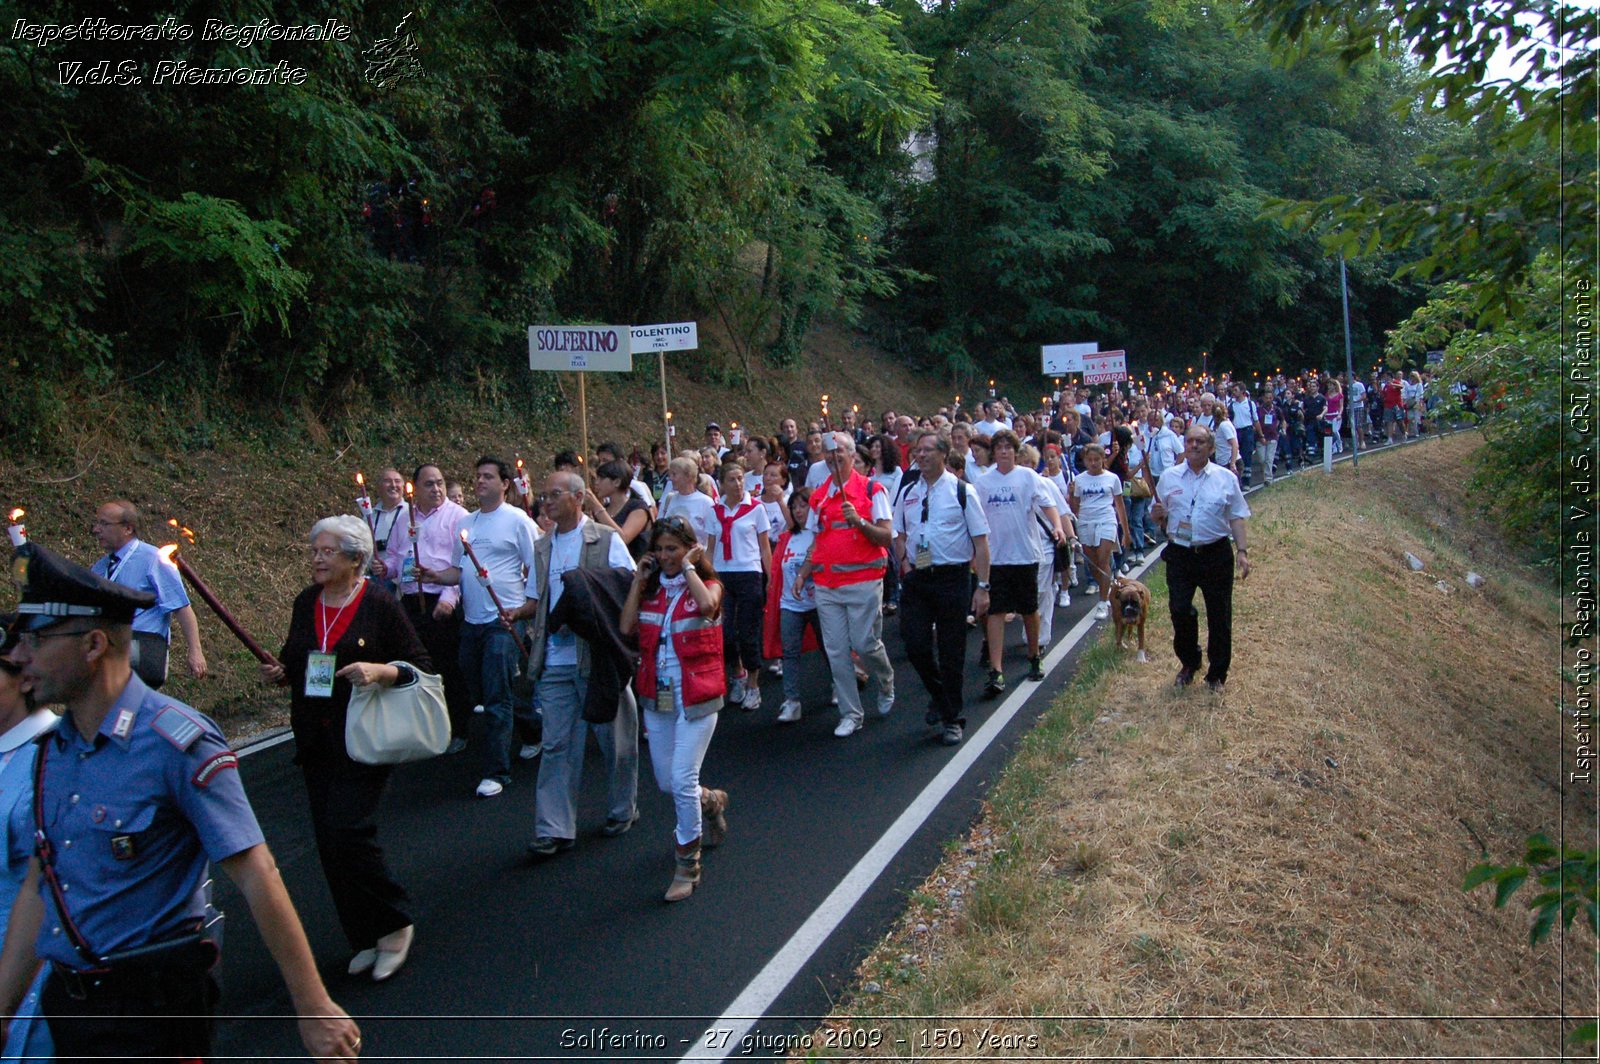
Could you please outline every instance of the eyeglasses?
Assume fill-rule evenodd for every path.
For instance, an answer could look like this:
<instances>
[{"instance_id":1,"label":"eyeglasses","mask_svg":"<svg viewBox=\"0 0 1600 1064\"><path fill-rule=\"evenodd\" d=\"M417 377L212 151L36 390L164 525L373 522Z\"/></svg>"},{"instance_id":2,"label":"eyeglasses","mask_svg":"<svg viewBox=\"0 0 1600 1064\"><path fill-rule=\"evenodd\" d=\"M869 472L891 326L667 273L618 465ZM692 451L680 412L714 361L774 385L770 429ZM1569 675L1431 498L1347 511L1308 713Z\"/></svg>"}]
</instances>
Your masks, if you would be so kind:
<instances>
[{"instance_id":1,"label":"eyeglasses","mask_svg":"<svg viewBox=\"0 0 1600 1064\"><path fill-rule=\"evenodd\" d=\"M41 641L45 639L75 636L80 636L90 631L81 629L67 632L25 632L21 634L19 641L30 650L37 650Z\"/></svg>"},{"instance_id":2,"label":"eyeglasses","mask_svg":"<svg viewBox=\"0 0 1600 1064\"><path fill-rule=\"evenodd\" d=\"M100 519L96 518L92 523L92 527L110 527L127 524L127 521L117 520L113 521Z\"/></svg>"},{"instance_id":3,"label":"eyeglasses","mask_svg":"<svg viewBox=\"0 0 1600 1064\"><path fill-rule=\"evenodd\" d=\"M320 548L314 547L310 549L311 558L319 560L324 559L330 559L345 554L340 548Z\"/></svg>"},{"instance_id":4,"label":"eyeglasses","mask_svg":"<svg viewBox=\"0 0 1600 1064\"><path fill-rule=\"evenodd\" d=\"M543 502L549 502L562 495L567 494L575 494L574 492L564 489L558 489L541 493L536 497Z\"/></svg>"}]
</instances>

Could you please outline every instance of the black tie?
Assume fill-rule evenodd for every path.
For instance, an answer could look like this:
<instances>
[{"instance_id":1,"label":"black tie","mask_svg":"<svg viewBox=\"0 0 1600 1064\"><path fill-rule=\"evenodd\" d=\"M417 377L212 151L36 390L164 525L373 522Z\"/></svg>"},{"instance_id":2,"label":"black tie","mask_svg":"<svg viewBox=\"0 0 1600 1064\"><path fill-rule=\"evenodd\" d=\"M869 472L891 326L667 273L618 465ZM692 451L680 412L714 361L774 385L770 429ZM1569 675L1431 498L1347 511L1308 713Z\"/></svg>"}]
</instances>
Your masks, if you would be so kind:
<instances>
[{"instance_id":1,"label":"black tie","mask_svg":"<svg viewBox=\"0 0 1600 1064\"><path fill-rule=\"evenodd\" d=\"M107 554L107 579L114 579L115 573L120 563L117 555L114 551Z\"/></svg>"}]
</instances>

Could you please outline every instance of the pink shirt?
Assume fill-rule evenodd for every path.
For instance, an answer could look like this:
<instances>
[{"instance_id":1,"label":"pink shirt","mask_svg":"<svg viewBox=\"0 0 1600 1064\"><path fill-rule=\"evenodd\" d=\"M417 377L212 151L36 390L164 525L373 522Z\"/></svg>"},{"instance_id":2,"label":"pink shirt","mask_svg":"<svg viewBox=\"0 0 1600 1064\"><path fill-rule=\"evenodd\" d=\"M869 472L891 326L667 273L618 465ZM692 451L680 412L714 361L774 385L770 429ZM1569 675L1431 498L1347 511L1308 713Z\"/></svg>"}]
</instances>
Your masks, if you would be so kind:
<instances>
[{"instance_id":1,"label":"pink shirt","mask_svg":"<svg viewBox=\"0 0 1600 1064\"><path fill-rule=\"evenodd\" d=\"M418 547L417 554L423 568L437 571L453 566L453 553L459 543L459 528L467 513L465 509L447 499L435 510L425 515L419 510L416 515ZM399 576L405 572L412 556L409 514L403 512L388 540L383 559L392 579L396 579L401 594L414 594L418 590L415 579L400 581ZM454 605L460 598L460 586L447 586L423 583L422 591L440 594L440 602Z\"/></svg>"}]
</instances>

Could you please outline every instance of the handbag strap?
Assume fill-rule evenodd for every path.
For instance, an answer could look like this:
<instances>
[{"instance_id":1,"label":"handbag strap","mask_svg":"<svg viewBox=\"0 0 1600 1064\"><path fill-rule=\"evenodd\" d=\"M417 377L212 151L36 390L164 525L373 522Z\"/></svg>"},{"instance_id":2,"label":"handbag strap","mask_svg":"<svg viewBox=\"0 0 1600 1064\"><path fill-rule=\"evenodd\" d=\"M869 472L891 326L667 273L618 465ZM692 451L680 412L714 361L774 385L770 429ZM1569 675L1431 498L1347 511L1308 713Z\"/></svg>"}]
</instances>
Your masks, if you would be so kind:
<instances>
[{"instance_id":1,"label":"handbag strap","mask_svg":"<svg viewBox=\"0 0 1600 1064\"><path fill-rule=\"evenodd\" d=\"M36 748L33 770L33 815L35 831L35 850L39 860L41 873L50 891L68 937L76 950L92 967L101 967L102 959L92 948L72 919L60 880L55 869L55 850L45 831L43 808L43 783L48 741L52 733L46 732L34 740Z\"/></svg>"}]
</instances>

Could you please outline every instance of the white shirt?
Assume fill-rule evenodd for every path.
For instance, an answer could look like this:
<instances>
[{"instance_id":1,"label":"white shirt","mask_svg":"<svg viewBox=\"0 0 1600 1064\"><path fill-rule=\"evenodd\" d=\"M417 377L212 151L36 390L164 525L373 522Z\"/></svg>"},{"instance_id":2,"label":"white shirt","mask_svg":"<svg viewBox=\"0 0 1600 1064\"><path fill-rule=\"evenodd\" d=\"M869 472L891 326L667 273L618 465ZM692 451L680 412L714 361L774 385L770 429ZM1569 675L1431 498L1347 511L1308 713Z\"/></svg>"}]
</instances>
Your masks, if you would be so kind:
<instances>
[{"instance_id":1,"label":"white shirt","mask_svg":"<svg viewBox=\"0 0 1600 1064\"><path fill-rule=\"evenodd\" d=\"M726 541L721 537L725 519L729 518L753 501L747 497L730 509L723 501L714 505L718 542L714 553L713 564L719 572L761 572L762 566L759 536L767 533L770 526L770 519L764 505L758 501L742 516L732 521Z\"/></svg>"},{"instance_id":2,"label":"white shirt","mask_svg":"<svg viewBox=\"0 0 1600 1064\"><path fill-rule=\"evenodd\" d=\"M807 489L813 491L830 478L831 473L826 460L820 460L811 464L808 469L804 484Z\"/></svg>"},{"instance_id":3,"label":"white shirt","mask_svg":"<svg viewBox=\"0 0 1600 1064\"><path fill-rule=\"evenodd\" d=\"M885 491L868 489L871 500L871 514L863 519L873 524L886 520L892 520L893 514L891 500ZM820 494L813 494L811 507L806 520L805 528L813 532L818 531L817 518L817 508L819 501L828 499L838 491L837 481L829 478Z\"/></svg>"},{"instance_id":4,"label":"white shirt","mask_svg":"<svg viewBox=\"0 0 1600 1064\"><path fill-rule=\"evenodd\" d=\"M1152 439L1149 449L1150 455L1150 470L1153 476L1157 477L1182 459L1184 448L1182 437L1165 425Z\"/></svg>"},{"instance_id":5,"label":"white shirt","mask_svg":"<svg viewBox=\"0 0 1600 1064\"><path fill-rule=\"evenodd\" d=\"M768 531L769 541L775 543L777 539L788 528L787 509L787 502L790 492L786 491L784 501L780 503L763 503L768 517L769 526Z\"/></svg>"},{"instance_id":6,"label":"white shirt","mask_svg":"<svg viewBox=\"0 0 1600 1064\"><path fill-rule=\"evenodd\" d=\"M906 558L913 564L919 551L926 546L931 552L933 565L966 564L974 558L974 537L989 535L989 524L977 491L946 469L930 489L925 478L920 477L908 487L895 509L894 530L901 541ZM963 510L957 491L967 492L967 504ZM926 521L923 506L925 498L928 502Z\"/></svg>"},{"instance_id":7,"label":"white shirt","mask_svg":"<svg viewBox=\"0 0 1600 1064\"><path fill-rule=\"evenodd\" d=\"M1035 507L1042 506L1054 507L1054 503L1043 478L1031 469L1015 465L1009 473L1003 475L996 466L977 477L977 488L990 529L990 559L992 565L1037 564L1040 560L1038 538L1033 532Z\"/></svg>"},{"instance_id":8,"label":"white shirt","mask_svg":"<svg viewBox=\"0 0 1600 1064\"><path fill-rule=\"evenodd\" d=\"M898 496L903 484L905 470L898 468L893 472L886 474L876 472L871 474L869 479L881 485L888 494L892 507L893 502Z\"/></svg>"},{"instance_id":9,"label":"white shirt","mask_svg":"<svg viewBox=\"0 0 1600 1064\"><path fill-rule=\"evenodd\" d=\"M991 436L1000 431L1011 427L1005 421L994 421L986 419L974 424L972 430L974 434L981 434Z\"/></svg>"},{"instance_id":10,"label":"white shirt","mask_svg":"<svg viewBox=\"0 0 1600 1064\"><path fill-rule=\"evenodd\" d=\"M1073 479L1072 494L1079 499L1078 521L1085 526L1104 527L1115 527L1117 523L1115 499L1123 493L1123 482L1116 474L1106 470L1099 474L1080 473Z\"/></svg>"},{"instance_id":11,"label":"white shirt","mask_svg":"<svg viewBox=\"0 0 1600 1064\"><path fill-rule=\"evenodd\" d=\"M1224 467L1209 462L1197 475L1186 461L1165 471L1156 486L1156 499L1167 509L1166 527L1169 540L1180 545L1188 538L1190 546L1203 546L1228 537L1231 532L1231 519L1250 517L1250 511L1236 476Z\"/></svg>"},{"instance_id":12,"label":"white shirt","mask_svg":"<svg viewBox=\"0 0 1600 1064\"><path fill-rule=\"evenodd\" d=\"M552 531L550 564L546 588L537 587L537 575L530 570L529 598L537 600L548 592L547 610L552 610L557 606L564 589L562 577L565 572L581 567L582 531L589 518L580 515L577 525L569 532ZM570 627L563 627L560 632L547 635L545 663L549 667L578 664L577 637ZM612 535L609 539L608 564L611 568L633 570L634 562L620 536Z\"/></svg>"},{"instance_id":13,"label":"white shirt","mask_svg":"<svg viewBox=\"0 0 1600 1064\"><path fill-rule=\"evenodd\" d=\"M648 485L637 479L632 479L629 485L629 490L643 502L652 508L656 506L656 501Z\"/></svg>"},{"instance_id":14,"label":"white shirt","mask_svg":"<svg viewBox=\"0 0 1600 1064\"><path fill-rule=\"evenodd\" d=\"M1044 505L1054 506L1058 515L1069 512L1065 494L1055 481L1043 474L1038 474L1050 498L1049 504L1040 503L1035 505L1033 528L1035 535L1039 537L1039 543L1041 550L1041 564L1054 560L1050 552L1054 547L1054 542L1050 538L1046 526L1050 524L1044 512ZM1063 529L1067 527L1067 519L1063 520Z\"/></svg>"},{"instance_id":15,"label":"white shirt","mask_svg":"<svg viewBox=\"0 0 1600 1064\"><path fill-rule=\"evenodd\" d=\"M688 495L680 495L674 490L670 490L662 498L658 515L663 519L674 516L682 516L695 531L701 546L709 549L712 540L719 532L720 526L714 515L714 504L711 499L698 491L692 492Z\"/></svg>"},{"instance_id":16,"label":"white shirt","mask_svg":"<svg viewBox=\"0 0 1600 1064\"><path fill-rule=\"evenodd\" d=\"M1247 398L1240 400L1233 400L1229 403L1232 416L1232 420L1236 426L1244 426L1253 428L1259 418L1259 407L1253 399Z\"/></svg>"},{"instance_id":17,"label":"white shirt","mask_svg":"<svg viewBox=\"0 0 1600 1064\"><path fill-rule=\"evenodd\" d=\"M537 537L534 522L519 508L504 503L490 511L479 511L460 520L478 560L488 572L488 580L506 610L517 610L533 593L528 585L534 565L534 544ZM498 623L499 617L495 605L458 538L452 554L452 564L462 570L461 583L464 622L472 624Z\"/></svg>"},{"instance_id":18,"label":"white shirt","mask_svg":"<svg viewBox=\"0 0 1600 1064\"><path fill-rule=\"evenodd\" d=\"M1214 461L1219 465L1226 466L1233 460L1236 449L1237 430L1230 421L1222 421L1215 426L1214 435L1216 443Z\"/></svg>"},{"instance_id":19,"label":"white shirt","mask_svg":"<svg viewBox=\"0 0 1600 1064\"><path fill-rule=\"evenodd\" d=\"M782 571L782 589L780 599L780 609L791 612L813 612L816 608L814 583L809 580L803 585L803 594L797 597L793 593L793 586L815 538L815 533L808 529L803 529L790 537L781 556L774 560Z\"/></svg>"},{"instance_id":20,"label":"white shirt","mask_svg":"<svg viewBox=\"0 0 1600 1064\"><path fill-rule=\"evenodd\" d=\"M764 473L747 471L744 475L744 482L745 492L748 497L759 499L764 489Z\"/></svg>"}]
</instances>

